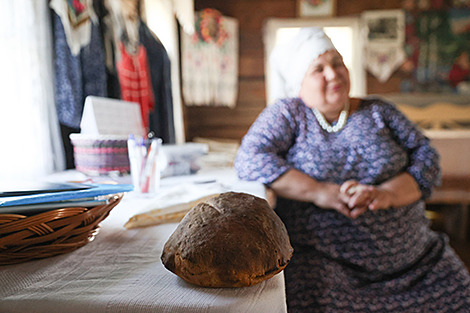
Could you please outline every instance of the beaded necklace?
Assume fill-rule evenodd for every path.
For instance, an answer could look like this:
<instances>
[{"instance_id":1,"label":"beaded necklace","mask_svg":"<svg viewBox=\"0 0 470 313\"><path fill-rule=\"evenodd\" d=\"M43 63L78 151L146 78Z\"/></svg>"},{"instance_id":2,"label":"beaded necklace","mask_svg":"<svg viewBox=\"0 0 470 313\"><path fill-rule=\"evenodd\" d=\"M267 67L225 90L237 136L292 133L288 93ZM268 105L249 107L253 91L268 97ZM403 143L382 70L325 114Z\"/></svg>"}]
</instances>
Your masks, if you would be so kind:
<instances>
[{"instance_id":1,"label":"beaded necklace","mask_svg":"<svg viewBox=\"0 0 470 313\"><path fill-rule=\"evenodd\" d=\"M349 99L345 104L344 108L341 112L337 122L336 125L332 126L327 122L324 116L318 109L314 108L312 110L317 120L321 127L329 133L333 132L337 132L343 128L346 124L349 111Z\"/></svg>"}]
</instances>

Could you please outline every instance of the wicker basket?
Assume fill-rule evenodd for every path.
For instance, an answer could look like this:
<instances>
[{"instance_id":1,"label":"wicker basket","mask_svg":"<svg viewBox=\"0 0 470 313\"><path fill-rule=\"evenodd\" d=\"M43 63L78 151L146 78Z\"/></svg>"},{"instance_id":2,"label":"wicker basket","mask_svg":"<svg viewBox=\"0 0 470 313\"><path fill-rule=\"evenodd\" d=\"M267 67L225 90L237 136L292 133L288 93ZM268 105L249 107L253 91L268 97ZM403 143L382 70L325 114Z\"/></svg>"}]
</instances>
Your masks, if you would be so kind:
<instances>
[{"instance_id":1,"label":"wicker basket","mask_svg":"<svg viewBox=\"0 0 470 313\"><path fill-rule=\"evenodd\" d=\"M75 166L77 170L87 175L94 176L105 175L113 172L123 174L128 174L130 171L130 164L128 155L127 136L97 135L81 134L75 133L70 135L70 137L74 152Z\"/></svg>"},{"instance_id":2,"label":"wicker basket","mask_svg":"<svg viewBox=\"0 0 470 313\"><path fill-rule=\"evenodd\" d=\"M30 216L26 216L14 214L0 214L0 265L6 265L24 262L35 259L45 258L69 252L85 245L94 239L98 231L99 223L105 219L109 213L122 199L122 195L112 195L108 204L96 206L92 208L76 207L63 208L49 211Z\"/></svg>"}]
</instances>

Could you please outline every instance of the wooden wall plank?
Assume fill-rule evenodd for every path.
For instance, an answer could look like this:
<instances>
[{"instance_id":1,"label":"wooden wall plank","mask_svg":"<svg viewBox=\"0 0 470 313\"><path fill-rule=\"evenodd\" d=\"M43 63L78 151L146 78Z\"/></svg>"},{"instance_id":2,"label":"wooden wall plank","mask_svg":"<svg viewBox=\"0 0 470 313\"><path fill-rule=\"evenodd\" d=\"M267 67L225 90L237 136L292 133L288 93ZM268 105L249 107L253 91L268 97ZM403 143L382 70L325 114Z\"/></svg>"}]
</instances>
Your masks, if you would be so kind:
<instances>
[{"instance_id":1,"label":"wooden wall plank","mask_svg":"<svg viewBox=\"0 0 470 313\"><path fill-rule=\"evenodd\" d=\"M240 80L239 84L239 88L238 101L241 102L254 102L252 103L261 102L266 102L266 98L265 87L264 79L258 79L250 80L246 79L244 80Z\"/></svg>"},{"instance_id":2,"label":"wooden wall plank","mask_svg":"<svg viewBox=\"0 0 470 313\"><path fill-rule=\"evenodd\" d=\"M247 77L252 77L250 78L256 77L264 80L264 57L256 57L240 56L239 63L239 76L240 78Z\"/></svg>"}]
</instances>

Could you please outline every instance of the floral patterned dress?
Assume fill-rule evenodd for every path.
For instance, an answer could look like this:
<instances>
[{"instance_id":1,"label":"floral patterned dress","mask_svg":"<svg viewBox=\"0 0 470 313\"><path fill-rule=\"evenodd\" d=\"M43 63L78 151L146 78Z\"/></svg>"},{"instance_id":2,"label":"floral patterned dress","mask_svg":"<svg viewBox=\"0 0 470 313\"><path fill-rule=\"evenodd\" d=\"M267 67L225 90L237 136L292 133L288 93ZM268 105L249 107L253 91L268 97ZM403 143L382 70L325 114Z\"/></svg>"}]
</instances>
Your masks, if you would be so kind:
<instances>
[{"instance_id":1,"label":"floral patterned dress","mask_svg":"<svg viewBox=\"0 0 470 313\"><path fill-rule=\"evenodd\" d=\"M289 312L470 312L470 276L464 265L447 243L447 236L432 231L425 216L425 205L423 199L407 206L367 212L355 220L346 217L334 210L321 209L310 203L278 198L276 211L286 225L294 250L294 256L285 270L287 299ZM378 99L362 100L360 107L349 116L346 126L338 133L328 133L320 127L312 111L298 97L280 101L264 110L244 137L235 162L235 167L241 179L258 181L269 185L289 169L295 168L320 181L340 184L351 179L367 184L378 185L404 171L412 175L418 183L424 199L430 196L433 187L439 183L440 178L438 153L429 145L429 140L402 114L392 105Z\"/></svg>"}]
</instances>

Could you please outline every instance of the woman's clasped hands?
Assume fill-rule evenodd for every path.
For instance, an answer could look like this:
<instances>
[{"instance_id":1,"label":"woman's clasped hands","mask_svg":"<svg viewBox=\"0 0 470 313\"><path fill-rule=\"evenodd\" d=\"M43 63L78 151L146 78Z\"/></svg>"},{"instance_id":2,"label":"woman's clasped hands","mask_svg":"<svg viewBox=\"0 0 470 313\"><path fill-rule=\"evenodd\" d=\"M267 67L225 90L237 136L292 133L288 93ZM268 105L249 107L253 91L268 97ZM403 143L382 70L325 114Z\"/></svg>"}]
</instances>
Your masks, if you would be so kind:
<instances>
[{"instance_id":1,"label":"woman's clasped hands","mask_svg":"<svg viewBox=\"0 0 470 313\"><path fill-rule=\"evenodd\" d=\"M378 186L367 185L361 184L354 180L345 181L340 187L338 192L338 185L326 183L323 184L323 196L317 197L316 201L314 201L319 207L332 207L344 215L354 219L360 216L369 210L374 211L391 207L393 199L393 194L389 191Z\"/></svg>"},{"instance_id":2,"label":"woman's clasped hands","mask_svg":"<svg viewBox=\"0 0 470 313\"><path fill-rule=\"evenodd\" d=\"M368 210L375 211L381 209L387 209L392 205L393 196L391 192L378 186L366 185L361 184L353 180L349 180L342 184L340 188L340 191L346 201L347 206L350 211L348 215L352 218L356 218L364 213Z\"/></svg>"}]
</instances>

